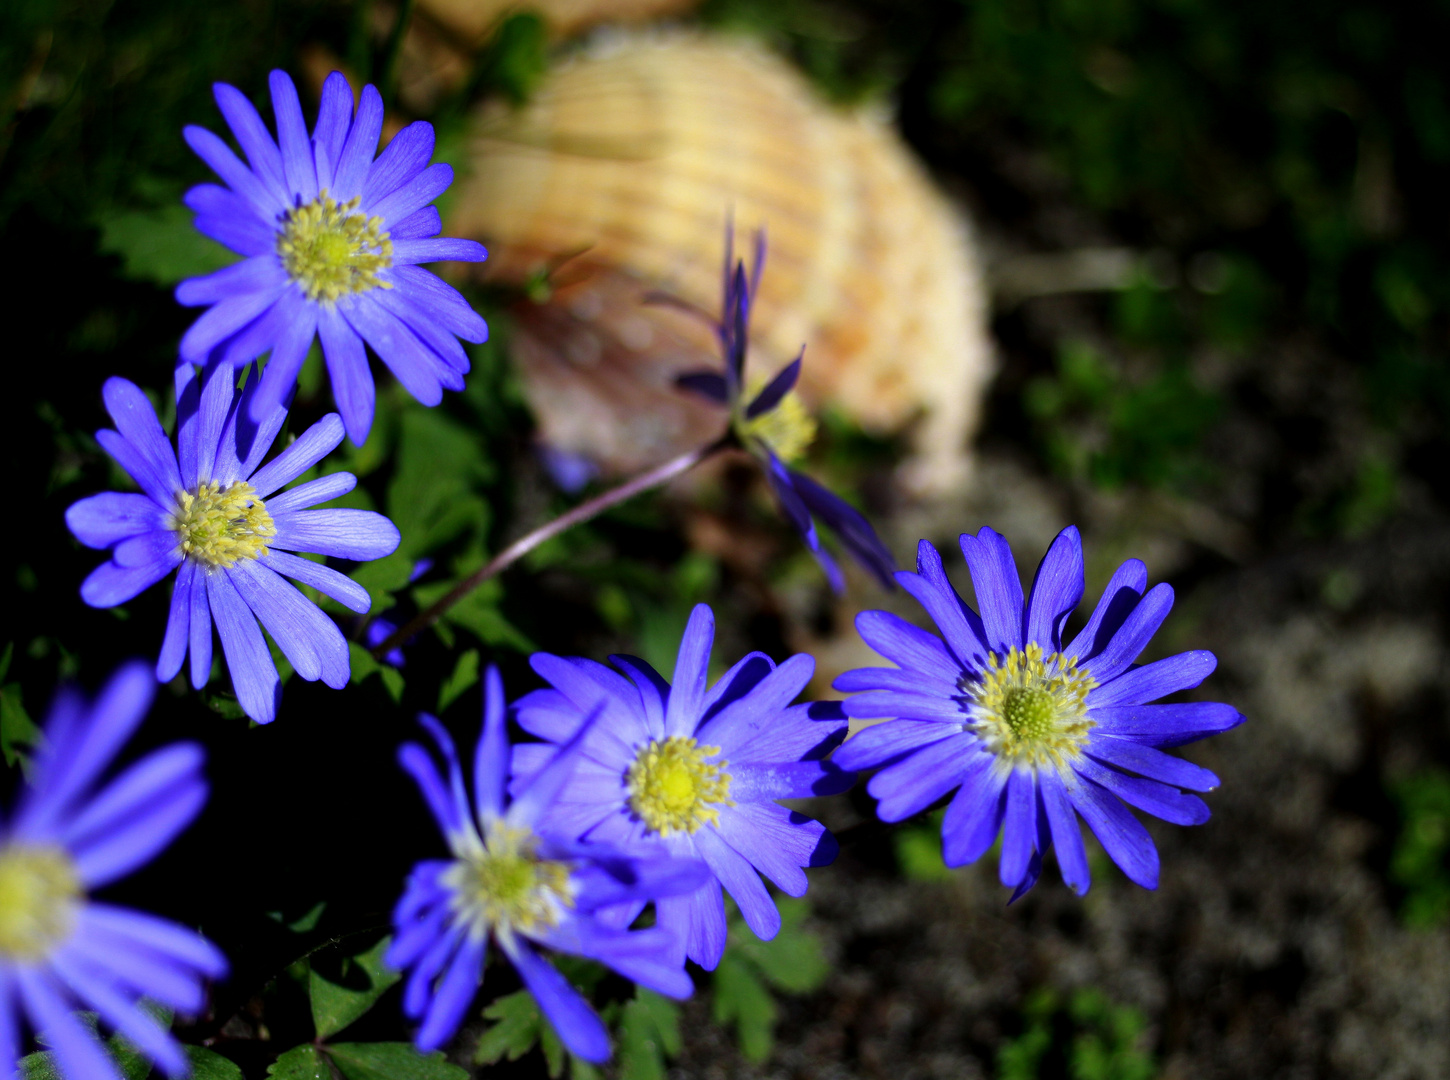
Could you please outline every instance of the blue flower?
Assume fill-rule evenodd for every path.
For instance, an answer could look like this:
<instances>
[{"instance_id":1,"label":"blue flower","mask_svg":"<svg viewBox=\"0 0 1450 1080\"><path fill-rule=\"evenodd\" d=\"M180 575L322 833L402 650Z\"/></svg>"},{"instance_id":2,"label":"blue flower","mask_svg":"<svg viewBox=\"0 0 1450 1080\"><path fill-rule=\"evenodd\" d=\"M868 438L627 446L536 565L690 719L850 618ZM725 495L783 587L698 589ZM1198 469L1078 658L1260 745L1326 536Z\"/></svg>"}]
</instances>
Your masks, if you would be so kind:
<instances>
[{"instance_id":1,"label":"blue flower","mask_svg":"<svg viewBox=\"0 0 1450 1080\"><path fill-rule=\"evenodd\" d=\"M517 703L517 721L527 731L550 742L514 747L513 786L528 786L560 743L578 739L586 717L603 710L584 742L583 757L570 784L560 794L553 819L555 826L588 840L625 844L655 841L676 854L703 858L713 872L710 882L691 894L656 902L657 924L677 933L684 955L709 969L717 965L724 949L726 928L721 885L734 897L750 929L766 940L779 931L780 916L759 872L792 897L807 892L805 868L832 862L838 846L822 825L776 803L776 799L831 794L847 789L855 778L823 759L845 734L846 719L835 702L790 705L813 676L814 659L800 654L777 666L762 653L750 653L707 689L714 620L709 606L695 607L680 646L672 687L640 658L612 656L623 676L594 661L535 653L530 664L553 688L528 694ZM631 923L643 905L637 902L610 914L622 925Z\"/></svg>"},{"instance_id":2,"label":"blue flower","mask_svg":"<svg viewBox=\"0 0 1450 1080\"><path fill-rule=\"evenodd\" d=\"M374 161L383 121L383 103L372 85L365 86L355 115L347 78L336 71L325 81L317 124L309 140L295 87L285 72L273 71L269 80L278 134L275 142L255 109L235 86L215 84L215 100L249 162L245 166L218 136L201 127L186 127L185 140L228 186L202 184L184 196L200 231L245 257L240 263L178 285L175 297L186 306L209 306L181 339L181 359L195 364L219 359L237 367L272 352L251 414L258 423L287 397L315 335L320 338L336 401L350 438L361 445L373 419L375 391L363 342L367 342L413 397L428 405L438 405L444 388L460 390L470 361L457 338L479 343L487 338L486 324L454 289L416 264L442 260L481 261L487 253L474 241L438 237L442 220L432 203L453 181L448 164L428 164L434 149L434 129L420 120L401 130Z\"/></svg>"},{"instance_id":3,"label":"blue flower","mask_svg":"<svg viewBox=\"0 0 1450 1080\"><path fill-rule=\"evenodd\" d=\"M421 717L446 759L446 779L421 745L404 744L399 760L418 784L447 841L453 858L418 863L392 915L396 934L384 961L397 970L412 969L405 985L403 1007L409 1017L422 1022L414 1041L424 1053L443 1045L458 1028L481 982L490 937L505 954L569 1051L588 1061L602 1062L610 1056L607 1030L585 1000L535 950L535 945L596 960L641 985L675 998L688 997L693 986L677 960L670 932L656 927L632 932L597 919L600 908L693 891L707 875L703 865L656 851L632 852L617 846L580 842L556 829L555 801L576 775L587 727L556 753L511 800L506 798L509 747L503 686L496 667L486 671L483 730L474 757L474 800L470 806L453 741L433 717Z\"/></svg>"},{"instance_id":4,"label":"blue flower","mask_svg":"<svg viewBox=\"0 0 1450 1080\"><path fill-rule=\"evenodd\" d=\"M794 361L767 382L756 384L745 377L750 313L765 262L764 231L757 233L752 269L748 276L743 261L733 261L733 225L727 227L721 321L716 326L724 359L724 372L688 372L677 379L680 386L730 409L732 429L739 444L759 458L782 510L818 561L835 591L844 591L844 579L834 557L823 547L815 525L816 517L834 531L848 552L889 589L896 561L862 514L835 494L802 473L788 467L788 463L804 454L815 437L816 425L794 391L803 363L804 348Z\"/></svg>"},{"instance_id":5,"label":"blue flower","mask_svg":"<svg viewBox=\"0 0 1450 1080\"><path fill-rule=\"evenodd\" d=\"M100 777L147 713L157 685L143 663L121 667L92 705L70 690L62 692L48 718L30 782L9 825L0 834L0 1062L10 1069L20 1056L19 1023L21 1011L46 1039L62 1074L70 1080L120 1080L120 1073L93 1033L73 1014L76 1009L93 1011L171 1077L187 1074L188 1060L170 1034L139 1006L143 997L182 1014L198 1015L205 1004L204 980L224 976L228 965L220 952L197 933L156 916L90 899L89 892L122 878L151 860L188 826L207 800L200 746L181 742L155 751L98 790Z\"/></svg>"},{"instance_id":6,"label":"blue flower","mask_svg":"<svg viewBox=\"0 0 1450 1080\"><path fill-rule=\"evenodd\" d=\"M1124 803L1176 824L1200 824L1210 817L1204 801L1181 790L1208 792L1220 783L1214 773L1156 749L1184 744L1237 726L1245 719L1229 705L1216 703L1149 704L1173 692L1197 686L1217 665L1212 653L1192 650L1144 665L1133 664L1170 611L1174 591L1165 583L1148 590L1145 565L1132 559L1120 566L1083 629L1064 645L1062 631L1084 592L1083 558L1078 531L1071 526L1058 536L1041 563L1026 604L1010 548L990 527L960 538L981 610L980 616L962 602L945 576L939 553L925 540L919 544L917 573L900 572L897 580L928 611L943 635L941 639L883 611L866 611L856 621L863 640L898 667L854 669L835 679L836 690L864 692L844 702L851 718L895 718L859 732L834 753L834 761L849 769L881 768L867 784L883 821L900 821L956 791L946 810L942 832L944 862L953 867L979 859L1002 832L1000 880L1019 896L1037 882L1044 853L1055 843L1062 878L1081 895L1091 882L1078 814L1130 879L1149 889L1157 886L1159 862L1152 838Z\"/></svg>"},{"instance_id":7,"label":"blue flower","mask_svg":"<svg viewBox=\"0 0 1450 1080\"><path fill-rule=\"evenodd\" d=\"M121 605L177 569L169 617L155 672L163 682L176 676L189 649L192 685L199 690L209 681L212 662L212 626L214 620L238 700L247 715L264 724L275 718L281 682L257 620L268 630L300 677L341 689L350 679L348 645L337 625L281 575L315 588L356 612L367 612L371 602L366 590L339 572L289 552L314 553L351 560L372 560L393 552L400 540L398 530L382 515L355 509L307 509L352 490L357 480L349 473L335 473L277 493L334 449L344 436L337 414L326 415L263 467L260 460L286 420L286 407L276 406L257 430L245 459L237 457L237 429L254 394L255 378L236 396L231 367L217 368L201 387L186 367L179 372L177 458L146 395L126 379L109 378L102 393L116 429L97 432L98 441L145 493L105 493L78 501L65 513L69 529L86 546L111 550L111 559L96 569L81 586L81 598L94 608Z\"/></svg>"}]
</instances>

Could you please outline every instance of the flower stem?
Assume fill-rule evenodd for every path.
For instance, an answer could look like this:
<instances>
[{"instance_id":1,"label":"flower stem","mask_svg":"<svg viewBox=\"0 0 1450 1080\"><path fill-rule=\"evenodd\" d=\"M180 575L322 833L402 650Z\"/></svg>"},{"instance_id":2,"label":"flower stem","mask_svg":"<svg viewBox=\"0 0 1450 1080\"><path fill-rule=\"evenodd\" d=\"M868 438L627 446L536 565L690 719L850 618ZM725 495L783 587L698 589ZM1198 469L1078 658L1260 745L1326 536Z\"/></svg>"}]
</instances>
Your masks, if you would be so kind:
<instances>
[{"instance_id":1,"label":"flower stem","mask_svg":"<svg viewBox=\"0 0 1450 1080\"><path fill-rule=\"evenodd\" d=\"M494 577L546 541L645 491L663 484L687 471L720 451L736 444L734 433L730 431L708 444L687 452L585 502L520 538L451 590L436 602L371 650L371 655L378 659L435 623L447 610L482 583Z\"/></svg>"}]
</instances>

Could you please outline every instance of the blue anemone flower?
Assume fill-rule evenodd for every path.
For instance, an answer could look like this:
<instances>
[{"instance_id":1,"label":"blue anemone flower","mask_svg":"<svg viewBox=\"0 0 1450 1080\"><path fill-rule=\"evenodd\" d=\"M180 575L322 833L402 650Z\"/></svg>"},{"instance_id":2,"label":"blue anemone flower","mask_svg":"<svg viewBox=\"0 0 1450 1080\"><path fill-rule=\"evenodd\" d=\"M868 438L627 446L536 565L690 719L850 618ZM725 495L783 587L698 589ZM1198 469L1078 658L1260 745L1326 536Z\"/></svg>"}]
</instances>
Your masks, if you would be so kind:
<instances>
[{"instance_id":1,"label":"blue anemone flower","mask_svg":"<svg viewBox=\"0 0 1450 1080\"><path fill-rule=\"evenodd\" d=\"M780 915L760 876L761 872L787 894L800 897L808 888L803 868L830 864L839 848L824 826L774 801L835 793L848 789L855 777L823 759L843 738L847 721L837 701L792 705L814 673L814 659L798 654L778 666L762 653L750 653L708 688L708 670L714 626L712 609L702 603L694 609L680 646L672 686L640 658L611 656L624 677L594 661L535 653L530 664L553 687L528 694L516 704L519 726L548 742L514 747L513 786L525 788L554 752L554 744L578 739L587 716L603 710L584 742L583 757L570 784L560 794L553 819L555 826L586 840L630 844L653 841L682 856L699 856L710 866L712 879L690 895L656 901L657 925L676 931L683 954L709 970L717 966L725 946L726 928L721 885L731 893L750 929L764 940L776 936ZM623 925L633 921L643 905L637 902L611 914Z\"/></svg>"},{"instance_id":2,"label":"blue anemone flower","mask_svg":"<svg viewBox=\"0 0 1450 1080\"><path fill-rule=\"evenodd\" d=\"M180 353L184 363L222 362L241 367L270 350L271 356L252 408L258 423L290 392L314 337L319 336L339 411L353 443L363 444L373 419L375 390L363 343L369 345L410 394L428 406L440 403L443 388L461 390L470 361L458 340L485 341L487 326L456 290L416 264L441 260L482 261L487 253L474 241L439 237L442 219L432 203L453 181L451 166L430 163L435 143L432 125L418 120L401 130L374 160L385 111L376 88L365 85L354 116L352 89L341 72L333 72L324 84L317 123L309 139L296 89L284 71L272 71L269 82L279 138L275 142L255 108L238 89L222 82L213 87L217 104L248 160L245 166L218 136L201 127L187 126L183 137L227 185L202 184L185 194L199 230L245 258L213 274L181 282L175 293L180 304L208 307L182 338Z\"/></svg>"},{"instance_id":3,"label":"blue anemone flower","mask_svg":"<svg viewBox=\"0 0 1450 1080\"><path fill-rule=\"evenodd\" d=\"M565 1045L573 1054L597 1064L610 1056L607 1030L589 1005L535 949L535 945L596 960L637 983L674 998L688 997L694 987L678 960L670 931L656 927L632 932L597 918L600 908L694 891L707 876L704 865L655 850L631 851L613 845L583 843L557 829L556 799L574 780L588 726L550 756L530 782L510 800L506 795L510 752L503 687L497 669L491 666L485 676L483 729L474 756L474 799L470 805L453 740L432 716L420 718L439 746L447 766L444 778L423 746L404 744L399 760L418 784L447 841L453 858L418 863L392 915L396 934L384 961L397 970L411 969L404 991L404 1013L422 1023L414 1041L421 1052L437 1049L455 1033L481 982L490 938L510 961Z\"/></svg>"},{"instance_id":4,"label":"blue anemone flower","mask_svg":"<svg viewBox=\"0 0 1450 1080\"><path fill-rule=\"evenodd\" d=\"M862 514L828 489L787 464L803 454L815 437L815 423L794 391L802 367L804 347L796 359L767 382L757 385L745 377L750 315L764 265L766 248L764 231L757 232L752 269L747 276L744 261L733 260L733 224L727 227L723 283L722 317L716 327L724 359L724 373L707 371L681 374L677 384L729 409L732 428L741 445L759 458L782 511L818 561L835 592L844 591L844 579L836 560L821 542L814 520L818 518L834 531L846 550L887 588L891 588L896 561Z\"/></svg>"},{"instance_id":5,"label":"blue anemone flower","mask_svg":"<svg viewBox=\"0 0 1450 1080\"><path fill-rule=\"evenodd\" d=\"M178 742L153 752L102 787L100 777L146 715L157 685L144 664L134 662L119 669L92 704L73 691L62 691L50 713L31 774L16 813L0 835L0 1063L10 1070L20 1056L20 1013L46 1038L62 1075L70 1080L120 1080L121 1074L91 1030L73 1013L76 1008L96 1012L101 1023L120 1033L170 1077L190 1072L183 1050L140 1004L142 997L188 1016L201 1013L205 1003L204 981L225 975L226 959L210 942L192 930L143 912L96 901L88 893L120 879L150 861L190 824L207 799L201 746Z\"/></svg>"},{"instance_id":6,"label":"blue anemone flower","mask_svg":"<svg viewBox=\"0 0 1450 1080\"><path fill-rule=\"evenodd\" d=\"M169 617L155 672L163 682L176 676L189 649L191 681L197 690L208 683L212 663L212 626L214 620L239 703L248 716L263 724L275 718L281 681L257 620L267 629L299 676L341 689L351 675L347 642L335 623L282 576L315 588L356 612L367 612L371 602L366 590L339 572L289 552L315 553L350 560L371 560L390 554L400 542L398 530L383 515L355 509L308 509L350 491L357 482L350 473L333 473L283 492L279 489L315 465L343 439L343 425L336 413L325 416L264 466L260 461L286 420L287 408L277 405L256 430L245 458L237 457L237 431L255 394L256 379L238 396L231 367L217 367L201 386L188 366L178 371L178 460L149 400L134 384L114 376L103 386L103 399L116 427L96 433L102 446L140 486L145 494L108 492L80 500L66 511L67 526L84 545L111 550L111 558L89 575L80 588L83 601L96 608L122 604L176 570Z\"/></svg>"},{"instance_id":7,"label":"blue anemone flower","mask_svg":"<svg viewBox=\"0 0 1450 1080\"><path fill-rule=\"evenodd\" d=\"M943 857L949 867L970 863L988 851L1001 831L1000 881L1020 895L1036 884L1045 852L1055 843L1062 879L1080 895L1091 883L1079 814L1130 879L1149 889L1157 886L1160 860L1151 838L1128 805L1178 825L1200 824L1210 817L1206 803L1186 791L1207 792L1220 783L1212 772L1158 750L1235 728L1244 719L1232 706L1218 703L1151 704L1166 695L1196 686L1213 671L1217 660L1207 651L1189 651L1141 666L1134 663L1170 610L1174 591L1165 583L1148 590L1145 564L1130 559L1118 569L1083 629L1064 644L1062 631L1084 592L1083 555L1076 527L1061 532L1043 559L1026 602L1007 541L988 527L960 538L980 606L980 616L959 599L932 544L920 542L917 573L898 572L898 581L929 613L942 633L941 639L885 611L862 612L856 624L865 642L898 667L849 670L834 681L838 691L864 691L843 706L851 718L894 718L853 735L833 756L846 769L880 769L867 784L884 821L900 821L956 791L944 814Z\"/></svg>"}]
</instances>

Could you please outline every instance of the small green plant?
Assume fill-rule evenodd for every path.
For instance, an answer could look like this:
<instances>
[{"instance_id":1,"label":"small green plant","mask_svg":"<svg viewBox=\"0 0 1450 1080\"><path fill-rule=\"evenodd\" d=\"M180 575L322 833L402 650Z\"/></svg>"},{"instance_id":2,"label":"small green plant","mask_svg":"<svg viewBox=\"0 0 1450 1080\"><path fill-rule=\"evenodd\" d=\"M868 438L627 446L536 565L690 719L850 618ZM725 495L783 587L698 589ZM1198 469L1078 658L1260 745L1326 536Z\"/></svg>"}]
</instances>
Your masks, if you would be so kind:
<instances>
[{"instance_id":1,"label":"small green plant","mask_svg":"<svg viewBox=\"0 0 1450 1080\"><path fill-rule=\"evenodd\" d=\"M1029 996L1023 1006L1023 1032L1000 1047L997 1059L997 1080L1033 1080L1058 1073L1047 1066L1056 1059L1072 1080L1151 1080L1156 1068L1153 1058L1143 1047L1146 1021L1136 1009L1112 1003L1105 995L1095 989L1077 989L1065 1003L1056 991L1043 987Z\"/></svg>"},{"instance_id":2,"label":"small green plant","mask_svg":"<svg viewBox=\"0 0 1450 1080\"><path fill-rule=\"evenodd\" d=\"M1390 878L1406 892L1400 911L1403 922L1412 928L1427 929L1443 925L1450 920L1450 843L1450 772L1433 768L1402 781L1391 788L1399 807L1402 823L1390 862Z\"/></svg>"}]
</instances>

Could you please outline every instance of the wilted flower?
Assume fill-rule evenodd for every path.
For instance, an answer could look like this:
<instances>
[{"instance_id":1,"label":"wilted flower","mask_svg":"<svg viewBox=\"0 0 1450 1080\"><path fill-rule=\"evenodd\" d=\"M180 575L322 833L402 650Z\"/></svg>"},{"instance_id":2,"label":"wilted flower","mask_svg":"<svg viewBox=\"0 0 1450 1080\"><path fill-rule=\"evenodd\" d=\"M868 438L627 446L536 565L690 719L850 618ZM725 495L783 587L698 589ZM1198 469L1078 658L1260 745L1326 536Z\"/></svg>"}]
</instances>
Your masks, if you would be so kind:
<instances>
[{"instance_id":1,"label":"wilted flower","mask_svg":"<svg viewBox=\"0 0 1450 1080\"><path fill-rule=\"evenodd\" d=\"M474 241L438 237L442 220L432 203L453 181L451 166L429 163L435 146L432 125L418 120L400 131L374 161L383 122L383 102L373 85L365 86L354 116L352 92L344 75L334 71L324 84L317 124L309 138L295 87L285 72L272 71L269 82L279 138L275 142L256 110L238 89L222 82L214 87L217 103L248 160L245 166L218 136L198 126L184 129L187 142L227 185L202 184L185 195L200 231L245 257L240 263L178 285L177 301L189 306L210 305L181 340L181 360L245 365L270 350L271 355L252 409L258 423L288 396L314 337L319 337L346 432L359 445L366 439L373 418L375 391L364 347L366 341L411 394L426 405L438 405L444 388L460 390L470 361L457 338L480 343L486 338L487 326L457 291L416 264L442 260L481 261L487 253Z\"/></svg>"},{"instance_id":2,"label":"wilted flower","mask_svg":"<svg viewBox=\"0 0 1450 1080\"><path fill-rule=\"evenodd\" d=\"M1080 895L1090 887L1089 867L1076 816L1081 814L1111 857L1134 882L1151 889L1157 886L1159 861L1152 838L1124 803L1176 824L1200 824L1210 817L1204 801L1179 789L1206 792L1219 786L1214 773L1155 749L1180 745L1235 727L1244 719L1232 706L1217 703L1149 704L1168 694L1198 685L1217 665L1212 653L1193 650L1137 667L1133 664L1172 608L1173 590L1163 583L1146 592L1146 566L1134 559L1120 566L1083 630L1064 645L1062 632L1084 591L1083 559L1078 531L1071 526L1059 535L1042 561L1026 603L1007 541L988 527L960 538L981 609L980 616L962 602L945 575L940 556L926 540L919 544L917 573L898 572L898 581L927 610L943 634L940 639L884 611L863 612L856 623L864 641L899 667L856 669L835 679L836 690L864 692L844 702L850 717L894 717L858 733L835 752L834 760L850 769L880 768L867 785L883 820L898 822L955 791L942 827L944 861L951 867L973 862L990 848L1001 831L1000 880L1019 896L1037 882L1043 856L1054 843L1063 880Z\"/></svg>"},{"instance_id":3,"label":"wilted flower","mask_svg":"<svg viewBox=\"0 0 1450 1080\"><path fill-rule=\"evenodd\" d=\"M81 586L82 600L96 608L124 603L177 569L169 616L156 671L163 682L176 676L189 649L192 686L200 690L210 678L214 619L238 700L248 716L264 724L275 718L281 682L257 620L268 630L300 677L341 689L350 677L348 645L337 625L281 575L313 587L354 611L366 612L371 605L367 590L337 571L289 552L306 552L352 560L372 560L393 552L401 537L384 516L359 509L308 509L350 491L357 481L350 473L335 473L274 494L316 464L343 439L343 424L335 413L327 415L263 467L261 460L287 418L286 407L276 406L258 428L244 460L237 455L237 429L257 384L255 378L236 396L232 368L215 368L202 388L186 367L179 384L177 454L164 434L151 403L135 385L119 377L107 380L102 394L117 430L100 430L96 438L145 493L105 493L81 500L67 509L66 523L82 544L111 551L111 559L92 572Z\"/></svg>"},{"instance_id":4,"label":"wilted flower","mask_svg":"<svg viewBox=\"0 0 1450 1080\"><path fill-rule=\"evenodd\" d=\"M779 913L759 874L763 873L788 895L804 895L808 882L802 868L829 864L838 852L835 840L822 825L774 801L846 790L855 778L823 759L844 735L846 720L836 702L791 705L813 675L814 659L800 654L777 666L762 653L750 653L707 689L714 620L709 606L696 606L681 642L672 686L642 660L621 655L610 658L627 678L591 660L535 653L531 666L554 687L530 693L516 703L519 726L549 743L517 745L514 751L514 786L524 788L556 751L552 744L579 739L587 717L601 713L585 740L573 781L559 794L553 825L586 840L630 844L655 840L676 854L703 857L713 878L694 893L656 902L657 925L675 931L685 955L708 969L717 966L725 946L726 928L721 885L734 897L748 926L764 940L774 937L780 926ZM637 902L614 914L623 925L632 921L643 905Z\"/></svg>"},{"instance_id":5,"label":"wilted flower","mask_svg":"<svg viewBox=\"0 0 1450 1080\"><path fill-rule=\"evenodd\" d=\"M820 484L787 464L803 455L815 438L816 424L794 392L805 351L768 382L757 383L745 378L750 313L765 261L765 233L757 233L752 269L748 277L743 260L733 260L733 226L727 228L721 321L716 325L724 360L724 373L696 372L679 376L679 385L729 408L734 435L742 446L758 457L784 514L800 534L837 592L844 590L844 580L835 559L822 544L814 523L817 517L834 531L848 551L888 589L897 563L862 514Z\"/></svg>"},{"instance_id":6,"label":"wilted flower","mask_svg":"<svg viewBox=\"0 0 1450 1080\"><path fill-rule=\"evenodd\" d=\"M187 827L207 800L202 748L193 743L177 743L153 752L97 791L99 778L145 716L157 685L144 664L134 663L119 669L93 704L71 691L62 692L46 723L35 766L14 818L0 835L0 1062L9 1070L20 1057L19 1013L48 1041L60 1071L69 1080L120 1080L121 1074L96 1037L72 1010L90 1010L172 1078L189 1073L188 1060L167 1030L140 1006L143 998L184 1014L199 1014L205 1002L203 980L226 974L226 959L210 942L191 930L149 914L92 900L88 893L121 878L150 861Z\"/></svg>"},{"instance_id":7,"label":"wilted flower","mask_svg":"<svg viewBox=\"0 0 1450 1080\"><path fill-rule=\"evenodd\" d=\"M609 1058L608 1031L587 1003L535 949L536 945L597 960L637 983L677 999L687 997L694 988L675 956L671 933L659 928L630 931L598 920L600 908L691 892L708 876L703 864L657 851L640 854L609 845L581 842L557 829L556 798L574 781L587 728L557 751L513 799L506 798L509 754L503 686L496 668L486 671L483 730L474 757L474 798L471 806L450 735L430 716L421 717L444 756L447 777L441 776L428 752L415 743L400 750L400 762L416 780L449 845L452 858L418 863L393 914L395 937L384 960L395 969L410 969L402 1003L407 1016L421 1021L415 1043L424 1053L440 1046L457 1030L481 982L490 938L506 955L569 1051L591 1062Z\"/></svg>"}]
</instances>

